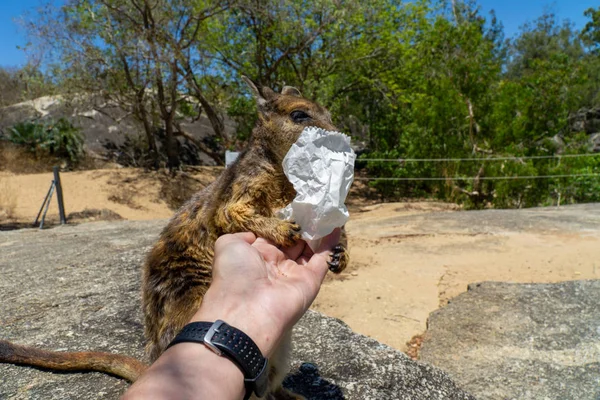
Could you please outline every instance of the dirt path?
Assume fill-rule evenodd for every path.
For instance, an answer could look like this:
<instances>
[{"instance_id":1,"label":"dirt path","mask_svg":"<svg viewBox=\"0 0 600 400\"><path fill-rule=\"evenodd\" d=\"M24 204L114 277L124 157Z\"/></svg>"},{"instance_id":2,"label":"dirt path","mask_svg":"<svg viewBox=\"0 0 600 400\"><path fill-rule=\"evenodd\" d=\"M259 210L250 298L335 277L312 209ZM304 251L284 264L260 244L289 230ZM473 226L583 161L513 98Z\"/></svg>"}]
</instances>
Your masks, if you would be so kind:
<instances>
[{"instance_id":1,"label":"dirt path","mask_svg":"<svg viewBox=\"0 0 600 400\"><path fill-rule=\"evenodd\" d=\"M425 331L428 315L451 298L466 290L467 284L478 281L551 282L579 279L600 279L600 205L541 210L462 212L452 205L436 203L391 203L366 207L353 213L347 228L349 235L352 262L350 268L340 277L329 276L314 306L316 310L343 320L355 330L401 350L406 350L406 343L412 337ZM164 219L171 216L170 198L176 195L168 177L160 174L124 169L62 173L67 213L89 209L109 209L130 220ZM29 222L33 221L52 179L52 174L18 175L0 174L0 203L9 204L14 220ZM211 182L218 171L207 169L200 171L191 178L199 188ZM50 216L57 219L57 206L53 203Z\"/></svg>"},{"instance_id":2,"label":"dirt path","mask_svg":"<svg viewBox=\"0 0 600 400\"><path fill-rule=\"evenodd\" d=\"M174 214L169 205L172 196L176 196L168 175L156 172L146 172L134 169L109 169L60 173L64 194L66 213L80 212L86 209L107 209L117 213L124 219L132 220L165 219ZM33 222L53 179L53 173L18 175L0 172L0 209L9 207L12 219L21 222ZM212 182L219 172L218 168L199 168L192 178L196 187L200 188ZM55 195L47 216L52 220L58 219L58 209Z\"/></svg>"},{"instance_id":3,"label":"dirt path","mask_svg":"<svg viewBox=\"0 0 600 400\"><path fill-rule=\"evenodd\" d=\"M462 212L440 211L444 207L433 204L396 204L373 206L369 211L353 215L347 226L353 267L346 280L333 280L323 287L314 307L320 311L343 320L355 330L401 350L406 350L406 343L412 337L425 331L428 314L465 290L469 283L484 281L525 282L553 282L584 279L600 279L600 205L575 206L558 209L494 210Z\"/></svg>"}]
</instances>

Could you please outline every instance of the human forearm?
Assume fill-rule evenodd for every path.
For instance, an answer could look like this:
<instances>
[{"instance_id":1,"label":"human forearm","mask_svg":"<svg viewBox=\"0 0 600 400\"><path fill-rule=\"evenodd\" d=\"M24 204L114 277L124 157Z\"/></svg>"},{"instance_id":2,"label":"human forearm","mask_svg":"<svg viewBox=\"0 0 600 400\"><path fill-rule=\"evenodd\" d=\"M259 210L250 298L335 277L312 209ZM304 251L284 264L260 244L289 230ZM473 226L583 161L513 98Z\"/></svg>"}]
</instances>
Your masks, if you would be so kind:
<instances>
[{"instance_id":1,"label":"human forearm","mask_svg":"<svg viewBox=\"0 0 600 400\"><path fill-rule=\"evenodd\" d=\"M173 400L202 399L242 399L245 392L243 383L244 379L241 371L232 360L217 355L201 343L180 343L169 348L131 388L123 400L151 399L158 400L166 399ZM200 308L190 322L202 321L213 322L220 319L246 333L257 344L265 358L270 356L284 331L284 327L268 323L269 319L260 305L254 302L247 304L241 299L227 295L227 290L217 283L209 289Z\"/></svg>"},{"instance_id":2,"label":"human forearm","mask_svg":"<svg viewBox=\"0 0 600 400\"><path fill-rule=\"evenodd\" d=\"M124 396L123 400L149 399L153 400L224 399L238 400L243 398L244 393L243 376L240 370L233 362L228 359L217 355L203 345L195 343L181 343L168 349L130 389Z\"/></svg>"}]
</instances>

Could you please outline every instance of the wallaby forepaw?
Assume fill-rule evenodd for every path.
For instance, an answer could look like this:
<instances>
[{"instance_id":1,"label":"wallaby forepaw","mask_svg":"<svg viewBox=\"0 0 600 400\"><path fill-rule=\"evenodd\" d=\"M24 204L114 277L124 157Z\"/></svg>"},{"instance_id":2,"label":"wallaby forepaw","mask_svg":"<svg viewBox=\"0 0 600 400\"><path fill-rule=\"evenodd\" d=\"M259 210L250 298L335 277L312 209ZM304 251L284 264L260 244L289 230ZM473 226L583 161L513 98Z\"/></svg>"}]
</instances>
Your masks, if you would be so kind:
<instances>
[{"instance_id":1,"label":"wallaby forepaw","mask_svg":"<svg viewBox=\"0 0 600 400\"><path fill-rule=\"evenodd\" d=\"M344 246L338 243L332 250L330 257L330 261L327 262L329 266L329 270L335 273L339 273L343 271L347 267L349 260L349 256Z\"/></svg>"},{"instance_id":2,"label":"wallaby forepaw","mask_svg":"<svg viewBox=\"0 0 600 400\"><path fill-rule=\"evenodd\" d=\"M297 241L301 239L301 227L294 222L286 221L282 221L277 228L276 236L274 240L277 244L286 247L290 247L294 245Z\"/></svg>"}]
</instances>

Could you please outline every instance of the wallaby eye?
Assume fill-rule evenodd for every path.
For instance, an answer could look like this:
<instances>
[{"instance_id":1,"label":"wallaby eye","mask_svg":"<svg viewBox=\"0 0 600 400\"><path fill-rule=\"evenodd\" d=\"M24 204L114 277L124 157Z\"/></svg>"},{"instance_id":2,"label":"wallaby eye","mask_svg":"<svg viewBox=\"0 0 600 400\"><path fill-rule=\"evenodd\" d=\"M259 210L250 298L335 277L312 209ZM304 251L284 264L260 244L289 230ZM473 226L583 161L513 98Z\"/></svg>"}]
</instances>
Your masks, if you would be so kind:
<instances>
[{"instance_id":1,"label":"wallaby eye","mask_svg":"<svg viewBox=\"0 0 600 400\"><path fill-rule=\"evenodd\" d=\"M311 117L306 113L303 111L298 110L291 112L290 116L294 123L300 123L305 122L311 119Z\"/></svg>"}]
</instances>

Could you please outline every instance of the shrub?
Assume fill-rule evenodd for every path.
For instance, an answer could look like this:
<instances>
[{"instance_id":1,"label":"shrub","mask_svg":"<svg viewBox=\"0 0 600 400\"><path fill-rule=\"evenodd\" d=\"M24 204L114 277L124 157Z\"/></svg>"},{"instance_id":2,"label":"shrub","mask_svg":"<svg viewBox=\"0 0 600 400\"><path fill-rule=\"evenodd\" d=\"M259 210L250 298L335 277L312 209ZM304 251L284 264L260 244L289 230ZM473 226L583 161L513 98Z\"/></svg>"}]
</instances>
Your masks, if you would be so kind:
<instances>
[{"instance_id":1,"label":"shrub","mask_svg":"<svg viewBox=\"0 0 600 400\"><path fill-rule=\"evenodd\" d=\"M55 122L51 121L40 123L29 121L15 124L9 131L8 140L18 145L25 146L27 150L36 154L45 153L61 158L66 159L72 163L77 163L81 158L84 152L83 147L84 139L80 129L76 127L66 119L62 118Z\"/></svg>"}]
</instances>

